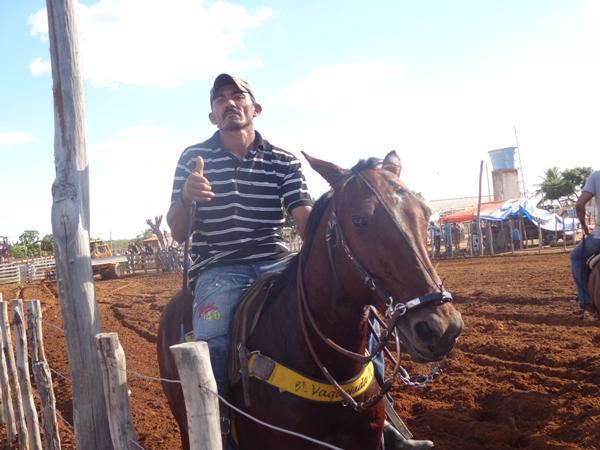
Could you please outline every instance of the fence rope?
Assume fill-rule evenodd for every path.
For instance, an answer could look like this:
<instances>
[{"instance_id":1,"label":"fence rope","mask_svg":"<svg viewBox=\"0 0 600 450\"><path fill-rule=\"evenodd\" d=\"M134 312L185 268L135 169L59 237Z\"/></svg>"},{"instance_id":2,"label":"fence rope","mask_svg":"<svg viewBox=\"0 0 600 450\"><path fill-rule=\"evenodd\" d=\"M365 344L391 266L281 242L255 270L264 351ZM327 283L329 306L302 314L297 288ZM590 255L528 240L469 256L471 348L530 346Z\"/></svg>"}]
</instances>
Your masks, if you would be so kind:
<instances>
[{"instance_id":1,"label":"fence rope","mask_svg":"<svg viewBox=\"0 0 600 450\"><path fill-rule=\"evenodd\" d=\"M58 409L56 409L56 411L57 415L66 426L73 432L75 431L74 428L74 426L66 420Z\"/></svg>"},{"instance_id":2,"label":"fence rope","mask_svg":"<svg viewBox=\"0 0 600 450\"><path fill-rule=\"evenodd\" d=\"M135 441L131 439L128 439L128 442L132 444L136 447L142 450L145 450L144 447L143 447L140 445Z\"/></svg>"},{"instance_id":3,"label":"fence rope","mask_svg":"<svg viewBox=\"0 0 600 450\"><path fill-rule=\"evenodd\" d=\"M56 325L55 326L52 322L44 321L44 325L45 324L59 331L64 334L64 330L60 327Z\"/></svg>"},{"instance_id":4,"label":"fence rope","mask_svg":"<svg viewBox=\"0 0 600 450\"><path fill-rule=\"evenodd\" d=\"M52 372L58 375L59 377L68 382L71 382L71 379L66 376L60 372L54 369L48 365L48 366L51 371Z\"/></svg>"},{"instance_id":5,"label":"fence rope","mask_svg":"<svg viewBox=\"0 0 600 450\"><path fill-rule=\"evenodd\" d=\"M341 448L324 442L303 434L270 424L255 417L233 405L216 392L204 386L200 386L200 388L217 397L220 401L233 410L255 422L267 428L297 437L322 446L336 450L345 450ZM126 370L125 372L142 378L160 382L174 383L181 384L180 380L175 380L149 376L132 371Z\"/></svg>"},{"instance_id":6,"label":"fence rope","mask_svg":"<svg viewBox=\"0 0 600 450\"><path fill-rule=\"evenodd\" d=\"M216 392L201 386L200 388L205 390L215 396L224 404L233 410L264 427L286 434L297 437L324 447L336 450L345 450L341 448L324 442L303 434L270 424L255 417L238 408L229 402ZM175 380L151 376L130 370L125 370L125 373L139 378L157 382L163 382L168 383L181 384L180 380ZM50 367L50 370L57 375L67 381L72 381L58 371ZM54 328L64 333L63 329L47 321L45 323ZM132 440L128 440L143 450L145 450Z\"/></svg>"}]
</instances>

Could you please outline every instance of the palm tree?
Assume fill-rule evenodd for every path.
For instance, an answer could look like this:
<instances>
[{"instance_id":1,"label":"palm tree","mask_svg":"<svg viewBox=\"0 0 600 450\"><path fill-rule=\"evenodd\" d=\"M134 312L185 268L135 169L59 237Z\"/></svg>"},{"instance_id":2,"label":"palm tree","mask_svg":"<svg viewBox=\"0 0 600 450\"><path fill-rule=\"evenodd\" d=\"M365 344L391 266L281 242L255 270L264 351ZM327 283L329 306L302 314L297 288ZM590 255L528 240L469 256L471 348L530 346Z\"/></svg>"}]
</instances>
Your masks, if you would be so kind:
<instances>
[{"instance_id":1,"label":"palm tree","mask_svg":"<svg viewBox=\"0 0 600 450\"><path fill-rule=\"evenodd\" d=\"M592 167L576 167L572 169L567 169L563 171L555 167L546 170L536 193L542 195L542 203L547 201L551 203L556 200L561 207L566 203L574 203L578 196L578 192L582 187L586 180L592 172Z\"/></svg>"}]
</instances>

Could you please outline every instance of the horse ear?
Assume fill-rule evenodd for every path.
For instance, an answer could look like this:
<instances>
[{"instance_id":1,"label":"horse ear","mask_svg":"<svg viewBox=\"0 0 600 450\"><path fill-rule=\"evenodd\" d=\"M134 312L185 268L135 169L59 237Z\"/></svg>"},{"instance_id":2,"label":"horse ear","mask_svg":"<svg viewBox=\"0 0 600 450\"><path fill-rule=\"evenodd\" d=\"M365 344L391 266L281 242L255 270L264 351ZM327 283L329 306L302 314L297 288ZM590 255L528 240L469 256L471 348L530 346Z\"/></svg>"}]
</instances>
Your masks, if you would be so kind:
<instances>
[{"instance_id":1,"label":"horse ear","mask_svg":"<svg viewBox=\"0 0 600 450\"><path fill-rule=\"evenodd\" d=\"M399 177L401 173L402 169L402 164L400 159L394 150L393 150L387 154L383 162L383 169L387 170L393 173Z\"/></svg>"},{"instance_id":2,"label":"horse ear","mask_svg":"<svg viewBox=\"0 0 600 450\"><path fill-rule=\"evenodd\" d=\"M302 151L302 153L312 168L322 176L332 187L334 187L339 183L348 175L348 171L330 162L324 161L311 156Z\"/></svg>"}]
</instances>

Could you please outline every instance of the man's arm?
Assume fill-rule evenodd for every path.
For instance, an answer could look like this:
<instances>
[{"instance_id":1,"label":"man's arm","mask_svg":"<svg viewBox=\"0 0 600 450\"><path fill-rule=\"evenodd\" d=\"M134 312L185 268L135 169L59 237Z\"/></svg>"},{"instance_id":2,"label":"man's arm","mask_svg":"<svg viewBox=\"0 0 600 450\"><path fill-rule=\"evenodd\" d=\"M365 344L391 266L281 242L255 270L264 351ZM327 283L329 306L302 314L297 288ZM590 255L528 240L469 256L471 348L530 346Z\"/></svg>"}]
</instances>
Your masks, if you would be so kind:
<instances>
[{"instance_id":1,"label":"man's arm","mask_svg":"<svg viewBox=\"0 0 600 450\"><path fill-rule=\"evenodd\" d=\"M208 202L214 195L210 183L203 175L204 165L204 161L199 155L196 159L196 165L194 171L189 175L184 184L180 195L176 202L171 206L167 214L167 222L171 230L172 236L177 242L181 243L188 238L189 224L193 211L193 202Z\"/></svg>"},{"instance_id":2,"label":"man's arm","mask_svg":"<svg viewBox=\"0 0 600 450\"><path fill-rule=\"evenodd\" d=\"M586 221L586 210L585 208L588 202L592 199L594 195L590 192L586 191L582 191L576 203L576 212L577 216L581 223L584 235L589 235L589 230Z\"/></svg>"},{"instance_id":3,"label":"man's arm","mask_svg":"<svg viewBox=\"0 0 600 450\"><path fill-rule=\"evenodd\" d=\"M310 213L313 206L303 205L295 208L291 211L291 214L301 238L304 239L305 235L306 227Z\"/></svg>"},{"instance_id":4,"label":"man's arm","mask_svg":"<svg viewBox=\"0 0 600 450\"><path fill-rule=\"evenodd\" d=\"M178 243L182 243L188 237L189 227L189 223L193 208L184 206L181 196L179 198L170 208L167 214L167 222L171 230L171 235Z\"/></svg>"}]
</instances>

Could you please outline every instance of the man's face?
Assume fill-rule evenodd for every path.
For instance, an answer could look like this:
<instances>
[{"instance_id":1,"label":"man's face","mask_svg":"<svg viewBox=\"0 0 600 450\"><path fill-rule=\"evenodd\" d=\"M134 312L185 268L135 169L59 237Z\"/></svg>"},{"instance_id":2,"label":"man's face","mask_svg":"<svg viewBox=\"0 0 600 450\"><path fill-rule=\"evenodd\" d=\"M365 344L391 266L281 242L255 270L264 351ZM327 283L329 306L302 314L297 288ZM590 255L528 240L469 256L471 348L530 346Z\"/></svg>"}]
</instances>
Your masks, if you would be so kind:
<instances>
[{"instance_id":1,"label":"man's face","mask_svg":"<svg viewBox=\"0 0 600 450\"><path fill-rule=\"evenodd\" d=\"M217 90L213 97L212 106L212 111L209 115L210 121L217 126L220 130L231 131L244 129L253 123L253 119L261 113L261 106L252 102L251 96L234 85L225 85Z\"/></svg>"}]
</instances>

